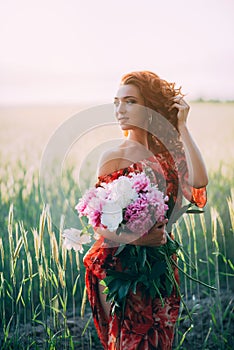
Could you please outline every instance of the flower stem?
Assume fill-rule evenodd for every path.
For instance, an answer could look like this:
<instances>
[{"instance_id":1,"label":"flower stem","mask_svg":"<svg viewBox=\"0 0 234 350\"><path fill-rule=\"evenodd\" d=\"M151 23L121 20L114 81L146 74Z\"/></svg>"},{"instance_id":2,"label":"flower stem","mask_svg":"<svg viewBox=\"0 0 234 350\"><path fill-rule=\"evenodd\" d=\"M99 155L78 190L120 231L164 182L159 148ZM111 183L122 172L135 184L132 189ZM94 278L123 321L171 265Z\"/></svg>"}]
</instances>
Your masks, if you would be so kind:
<instances>
[{"instance_id":1,"label":"flower stem","mask_svg":"<svg viewBox=\"0 0 234 350\"><path fill-rule=\"evenodd\" d=\"M181 268L179 266L173 259L172 262L186 277L187 277L193 281L198 283L204 286L213 290L216 290L216 288L205 283L193 277L187 273Z\"/></svg>"},{"instance_id":2,"label":"flower stem","mask_svg":"<svg viewBox=\"0 0 234 350\"><path fill-rule=\"evenodd\" d=\"M162 296L159 290L159 289L156 284L154 280L153 279L153 283L154 287L156 290L159 296L162 306L163 308L165 305L165 304Z\"/></svg>"},{"instance_id":3,"label":"flower stem","mask_svg":"<svg viewBox=\"0 0 234 350\"><path fill-rule=\"evenodd\" d=\"M172 266L172 262L173 264L174 262L173 258L169 257L165 254L165 257L169 272L169 276L168 276L173 284L175 285L177 293L178 293L182 303L188 315L190 320L192 321L192 318L188 308L184 300L180 290L180 287L175 278L174 273Z\"/></svg>"}]
</instances>

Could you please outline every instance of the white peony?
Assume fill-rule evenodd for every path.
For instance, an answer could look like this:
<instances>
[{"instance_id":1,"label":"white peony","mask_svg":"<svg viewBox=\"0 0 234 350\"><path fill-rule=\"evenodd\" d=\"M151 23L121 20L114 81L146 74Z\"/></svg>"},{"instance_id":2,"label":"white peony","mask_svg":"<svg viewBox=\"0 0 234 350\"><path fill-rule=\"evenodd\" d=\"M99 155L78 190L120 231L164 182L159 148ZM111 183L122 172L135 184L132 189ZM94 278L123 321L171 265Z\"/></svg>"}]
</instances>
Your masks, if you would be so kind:
<instances>
[{"instance_id":1,"label":"white peony","mask_svg":"<svg viewBox=\"0 0 234 350\"><path fill-rule=\"evenodd\" d=\"M116 230L123 219L122 209L120 205L116 202L108 201L103 205L101 219L101 223L106 226L112 232Z\"/></svg>"},{"instance_id":2,"label":"white peony","mask_svg":"<svg viewBox=\"0 0 234 350\"><path fill-rule=\"evenodd\" d=\"M78 251L81 253L83 253L83 244L86 244L91 242L91 238L89 234L87 233L82 233L82 231L74 228L70 228L63 231L62 237L64 238L63 245L66 249L71 250L72 248L76 251Z\"/></svg>"},{"instance_id":3,"label":"white peony","mask_svg":"<svg viewBox=\"0 0 234 350\"><path fill-rule=\"evenodd\" d=\"M92 197L89 201L87 205L87 210L90 211L96 210L101 211L102 205L103 200L101 198L97 197Z\"/></svg>"},{"instance_id":4,"label":"white peony","mask_svg":"<svg viewBox=\"0 0 234 350\"><path fill-rule=\"evenodd\" d=\"M99 187L96 189L97 195L97 197L101 200L106 200L108 196L109 192L108 191L108 186L107 188L103 187Z\"/></svg>"},{"instance_id":5,"label":"white peony","mask_svg":"<svg viewBox=\"0 0 234 350\"><path fill-rule=\"evenodd\" d=\"M120 176L115 182L114 180L112 184L111 195L111 200L112 200L118 203L121 207L122 208L126 208L131 202L136 200L138 196L137 191L133 188L132 187L132 183L131 179L125 176Z\"/></svg>"}]
</instances>

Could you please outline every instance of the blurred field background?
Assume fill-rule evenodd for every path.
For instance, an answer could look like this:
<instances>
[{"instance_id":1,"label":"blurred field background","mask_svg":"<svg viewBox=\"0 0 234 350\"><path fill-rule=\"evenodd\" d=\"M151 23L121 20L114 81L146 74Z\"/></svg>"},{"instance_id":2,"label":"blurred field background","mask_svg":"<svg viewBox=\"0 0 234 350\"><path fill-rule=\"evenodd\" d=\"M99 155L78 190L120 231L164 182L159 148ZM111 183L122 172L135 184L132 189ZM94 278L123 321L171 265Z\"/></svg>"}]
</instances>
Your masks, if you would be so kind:
<instances>
[{"instance_id":1,"label":"blurred field background","mask_svg":"<svg viewBox=\"0 0 234 350\"><path fill-rule=\"evenodd\" d=\"M72 220L57 195L58 189L54 188L54 195L51 201L61 212L60 221L55 223L48 207L44 206L40 196L38 172L42 155L49 139L57 127L67 119L89 106L40 106L0 107L1 180L0 253L0 349L100 349L97 337L93 328L88 304L85 309L84 270L82 264L82 256L74 252L67 252L62 249L61 231ZM182 290L193 318L191 323L183 307L178 321L174 349L234 349L234 321L233 310L234 282L234 253L233 248L234 226L234 103L198 103L192 102L188 125L204 157L209 172L208 201L204 214L186 216L174 229L176 237L181 240L196 268L195 270L181 261L181 269L206 283L216 286L216 293L191 281L181 273ZM77 180L78 171L83 161L96 145L114 137L121 138L121 132L114 127L109 127L105 132L101 129L90 132L71 148L63 165L62 187L72 209L80 196ZM95 175L95 168L88 162L83 165L84 184L88 184ZM78 220L72 224L79 226Z\"/></svg>"}]
</instances>

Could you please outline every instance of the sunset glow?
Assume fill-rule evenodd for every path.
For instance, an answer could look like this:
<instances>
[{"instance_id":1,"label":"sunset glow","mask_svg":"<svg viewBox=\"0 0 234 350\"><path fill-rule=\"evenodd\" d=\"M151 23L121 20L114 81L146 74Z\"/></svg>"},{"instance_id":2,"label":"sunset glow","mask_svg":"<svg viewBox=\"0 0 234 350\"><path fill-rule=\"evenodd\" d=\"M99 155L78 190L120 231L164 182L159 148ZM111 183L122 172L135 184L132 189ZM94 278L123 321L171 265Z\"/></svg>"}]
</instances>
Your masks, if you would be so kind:
<instances>
[{"instance_id":1,"label":"sunset glow","mask_svg":"<svg viewBox=\"0 0 234 350\"><path fill-rule=\"evenodd\" d=\"M86 101L110 102L123 73L134 70L152 70L167 80L173 81L182 86L189 99L203 98L208 99L234 99L234 83L233 74L234 50L233 41L234 23L233 19L234 1L200 0L188 2L184 0L174 1L158 1L148 0L144 2L131 0L127 1L121 0L117 2L105 0L99 1L46 1L14 0L0 4L0 40L1 46L0 69L0 104L56 103L57 104L82 103Z\"/></svg>"}]
</instances>

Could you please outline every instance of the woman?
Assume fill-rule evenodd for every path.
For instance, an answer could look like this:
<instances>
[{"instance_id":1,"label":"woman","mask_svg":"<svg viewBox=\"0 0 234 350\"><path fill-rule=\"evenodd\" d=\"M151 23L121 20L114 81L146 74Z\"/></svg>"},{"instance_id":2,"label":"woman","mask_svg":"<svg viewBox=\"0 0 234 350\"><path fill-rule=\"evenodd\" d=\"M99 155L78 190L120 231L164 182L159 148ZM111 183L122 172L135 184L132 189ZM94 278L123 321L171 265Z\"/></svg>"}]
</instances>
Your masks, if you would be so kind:
<instances>
[{"instance_id":1,"label":"woman","mask_svg":"<svg viewBox=\"0 0 234 350\"><path fill-rule=\"evenodd\" d=\"M122 232L118 235L114 232L103 229L96 230L100 237L86 254L84 261L86 268L86 284L89 299L93 313L94 321L101 342L105 350L134 350L171 349L174 335L174 328L178 315L180 300L174 288L170 296L165 296L163 305L159 298L152 298L138 285L136 293L129 293L126 302L124 316L112 312L112 305L106 301L106 297L103 293L103 286L99 283L106 275L106 270L110 267L121 271L121 260L114 256L118 243L124 243L150 247L160 246L167 243L166 229L169 229L168 218L172 218L174 213L181 207L183 196L201 208L206 204L206 192L205 187L208 181L205 166L200 153L189 132L186 124L189 108L182 95L180 89L175 89L174 85L161 79L154 73L147 71L127 73L122 79L114 101L116 118L121 128L128 136L120 146L107 152L102 156L98 173L98 187L101 182L110 182L122 175L128 176L129 172L139 172L151 169L152 179L169 197L169 208L167 218L161 222L157 222L144 236ZM175 277L178 282L178 271L174 270Z\"/></svg>"}]
</instances>

